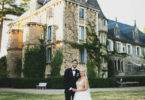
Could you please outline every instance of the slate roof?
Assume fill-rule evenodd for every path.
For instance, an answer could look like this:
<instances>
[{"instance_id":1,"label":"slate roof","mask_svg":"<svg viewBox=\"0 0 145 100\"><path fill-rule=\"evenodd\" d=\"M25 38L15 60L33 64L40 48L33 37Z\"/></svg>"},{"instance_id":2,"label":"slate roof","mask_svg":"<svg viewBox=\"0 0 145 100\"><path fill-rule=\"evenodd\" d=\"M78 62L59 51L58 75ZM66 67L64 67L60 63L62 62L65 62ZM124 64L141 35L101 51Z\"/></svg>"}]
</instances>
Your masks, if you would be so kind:
<instances>
[{"instance_id":1,"label":"slate roof","mask_svg":"<svg viewBox=\"0 0 145 100\"><path fill-rule=\"evenodd\" d=\"M123 23L117 22L119 26L120 32L120 38L116 38L114 34L114 27L116 23L116 21L110 20L108 20L108 38L115 40L122 41L123 42L127 42L133 44L144 46L145 46L145 34L144 34L139 30L138 29L139 33L139 41L137 44L133 39L133 32L134 26L131 26Z\"/></svg>"},{"instance_id":2,"label":"slate roof","mask_svg":"<svg viewBox=\"0 0 145 100\"><path fill-rule=\"evenodd\" d=\"M104 15L99 5L97 0L89 0L85 3L82 4L86 6L87 6L87 7L96 9L100 11L99 13L99 17L102 18L103 18L107 19ZM37 0L39 4L40 4L44 5L44 2L45 0ZM79 3L79 0L66 0L68 1L72 1L78 3ZM46 1L45 4L49 1L51 0L47 0Z\"/></svg>"}]
</instances>

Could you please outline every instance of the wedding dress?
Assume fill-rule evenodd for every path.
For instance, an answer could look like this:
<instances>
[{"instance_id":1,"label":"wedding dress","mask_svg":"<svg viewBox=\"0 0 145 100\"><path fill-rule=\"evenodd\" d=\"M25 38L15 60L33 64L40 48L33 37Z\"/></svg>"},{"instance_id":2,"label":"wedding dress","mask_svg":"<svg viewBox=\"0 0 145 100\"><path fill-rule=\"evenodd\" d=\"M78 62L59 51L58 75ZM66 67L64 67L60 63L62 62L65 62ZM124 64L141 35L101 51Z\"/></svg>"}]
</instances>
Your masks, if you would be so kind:
<instances>
[{"instance_id":1,"label":"wedding dress","mask_svg":"<svg viewBox=\"0 0 145 100\"><path fill-rule=\"evenodd\" d=\"M90 94L88 90L84 91L75 92L74 99L72 100L92 100ZM76 82L77 89L82 89L83 88L85 84L84 80L81 80Z\"/></svg>"}]
</instances>

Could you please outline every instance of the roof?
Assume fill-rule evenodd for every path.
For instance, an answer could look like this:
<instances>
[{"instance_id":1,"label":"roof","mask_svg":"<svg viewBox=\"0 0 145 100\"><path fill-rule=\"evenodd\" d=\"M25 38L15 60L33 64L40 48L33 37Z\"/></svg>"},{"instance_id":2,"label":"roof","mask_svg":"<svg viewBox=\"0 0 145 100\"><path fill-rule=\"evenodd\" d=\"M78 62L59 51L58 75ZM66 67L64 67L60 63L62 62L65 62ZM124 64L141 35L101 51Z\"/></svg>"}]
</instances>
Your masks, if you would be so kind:
<instances>
[{"instance_id":1,"label":"roof","mask_svg":"<svg viewBox=\"0 0 145 100\"><path fill-rule=\"evenodd\" d=\"M82 4L90 8L92 8L96 9L100 11L98 16L100 17L98 18L103 18L107 19L104 15L101 9L97 0L87 0L87 2L86 3L82 3L80 4ZM39 4L43 5L47 3L47 2L51 0L37 0ZM68 1L72 1L78 3L80 3L79 1L80 0L66 0Z\"/></svg>"},{"instance_id":2,"label":"roof","mask_svg":"<svg viewBox=\"0 0 145 100\"><path fill-rule=\"evenodd\" d=\"M119 26L120 34L120 38L116 38L114 34L114 27L116 23L116 21L110 20L109 18L108 23L108 38L115 40L122 41L122 42L126 42L137 45L145 46L145 35L139 30L138 29L139 35L139 42L135 42L133 38L133 29L136 27L132 26L122 23L118 22L117 23Z\"/></svg>"}]
</instances>

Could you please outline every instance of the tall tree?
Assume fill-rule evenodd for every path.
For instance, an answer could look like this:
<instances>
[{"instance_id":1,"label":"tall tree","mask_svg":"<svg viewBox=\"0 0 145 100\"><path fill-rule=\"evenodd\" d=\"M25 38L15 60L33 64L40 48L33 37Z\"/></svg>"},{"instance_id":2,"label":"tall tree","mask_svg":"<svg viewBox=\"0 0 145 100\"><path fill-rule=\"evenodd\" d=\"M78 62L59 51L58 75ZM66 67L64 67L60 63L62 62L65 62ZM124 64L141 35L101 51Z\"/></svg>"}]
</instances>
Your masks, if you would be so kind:
<instances>
[{"instance_id":1,"label":"tall tree","mask_svg":"<svg viewBox=\"0 0 145 100\"><path fill-rule=\"evenodd\" d=\"M1 49L1 43L3 28L3 24L5 20L11 20L11 19L6 17L6 15L9 15L7 14L11 15L15 15L19 16L24 12L24 8L21 7L16 4L16 0L0 0L0 51Z\"/></svg>"},{"instance_id":2,"label":"tall tree","mask_svg":"<svg viewBox=\"0 0 145 100\"><path fill-rule=\"evenodd\" d=\"M69 42L70 45L74 48L78 48L82 50L85 48L87 49L87 53L90 61L91 62L93 63L96 68L97 66L97 77L100 78L101 66L102 61L101 58L102 57L108 61L108 55L103 53L102 50L102 48L106 48L107 46L100 43L100 41L98 37L98 35L97 35L95 30L96 26L94 23L90 23L89 21L88 27L86 27L87 38L86 39L86 43L84 43L80 44L75 42L76 43L72 42Z\"/></svg>"}]
</instances>

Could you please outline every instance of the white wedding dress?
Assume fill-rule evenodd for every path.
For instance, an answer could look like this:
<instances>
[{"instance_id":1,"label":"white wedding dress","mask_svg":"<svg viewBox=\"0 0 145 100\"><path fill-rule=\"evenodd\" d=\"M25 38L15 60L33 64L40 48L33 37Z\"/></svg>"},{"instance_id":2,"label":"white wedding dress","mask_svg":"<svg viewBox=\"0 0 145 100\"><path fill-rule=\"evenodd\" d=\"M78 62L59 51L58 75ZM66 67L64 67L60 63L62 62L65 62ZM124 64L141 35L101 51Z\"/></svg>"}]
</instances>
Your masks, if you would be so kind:
<instances>
[{"instance_id":1,"label":"white wedding dress","mask_svg":"<svg viewBox=\"0 0 145 100\"><path fill-rule=\"evenodd\" d=\"M75 92L74 99L72 100L92 100L90 94L88 90L87 91L83 91ZM77 89L82 89L83 88L85 84L84 80L81 80L76 82Z\"/></svg>"}]
</instances>

